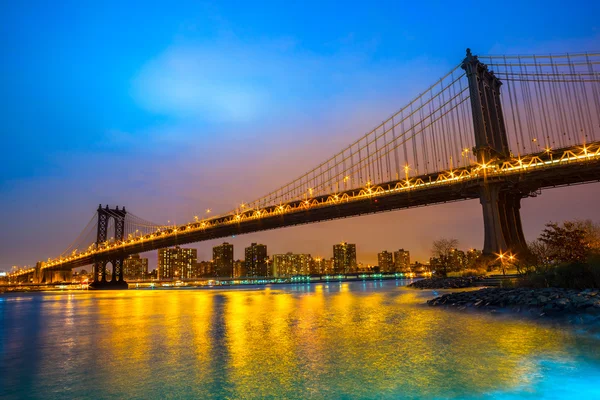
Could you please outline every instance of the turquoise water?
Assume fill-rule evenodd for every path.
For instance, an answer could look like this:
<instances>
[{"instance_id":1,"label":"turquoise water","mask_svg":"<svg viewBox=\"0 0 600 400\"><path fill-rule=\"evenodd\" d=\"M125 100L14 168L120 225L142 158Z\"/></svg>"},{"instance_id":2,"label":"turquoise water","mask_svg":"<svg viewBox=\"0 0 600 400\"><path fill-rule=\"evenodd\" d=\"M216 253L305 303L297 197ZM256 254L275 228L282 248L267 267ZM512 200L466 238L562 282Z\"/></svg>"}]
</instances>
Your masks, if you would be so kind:
<instances>
[{"instance_id":1,"label":"turquoise water","mask_svg":"<svg viewBox=\"0 0 600 400\"><path fill-rule=\"evenodd\" d=\"M600 398L600 338L568 328L514 318L455 312L422 306L433 292L404 289L402 281L301 285L283 285L264 288L136 290L117 292L65 292L0 295L0 397L10 399L28 398L47 399L195 398L384 399L414 398L581 399Z\"/></svg>"}]
</instances>

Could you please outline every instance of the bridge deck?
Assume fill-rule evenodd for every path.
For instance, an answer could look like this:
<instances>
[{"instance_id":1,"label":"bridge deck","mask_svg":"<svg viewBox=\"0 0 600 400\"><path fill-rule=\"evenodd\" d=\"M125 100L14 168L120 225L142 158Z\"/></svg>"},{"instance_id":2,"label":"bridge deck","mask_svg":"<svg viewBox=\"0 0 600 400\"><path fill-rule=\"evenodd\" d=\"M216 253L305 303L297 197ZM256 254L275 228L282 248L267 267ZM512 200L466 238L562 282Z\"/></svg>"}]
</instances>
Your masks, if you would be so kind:
<instances>
[{"instance_id":1,"label":"bridge deck","mask_svg":"<svg viewBox=\"0 0 600 400\"><path fill-rule=\"evenodd\" d=\"M433 174L412 177L408 180L399 180L314 198L294 201L286 204L272 205L259 210L255 209L171 228L153 234L135 238L121 243L113 243L97 250L84 253L79 256L56 261L45 265L43 269L69 269L91 264L98 260L108 260L126 257L133 254L176 245L181 245L248 233L336 219L395 210L478 198L478 189L483 183L503 182L524 195L546 188L591 182L600 180L600 141L584 147L575 147L550 151L482 165L476 165Z\"/></svg>"}]
</instances>

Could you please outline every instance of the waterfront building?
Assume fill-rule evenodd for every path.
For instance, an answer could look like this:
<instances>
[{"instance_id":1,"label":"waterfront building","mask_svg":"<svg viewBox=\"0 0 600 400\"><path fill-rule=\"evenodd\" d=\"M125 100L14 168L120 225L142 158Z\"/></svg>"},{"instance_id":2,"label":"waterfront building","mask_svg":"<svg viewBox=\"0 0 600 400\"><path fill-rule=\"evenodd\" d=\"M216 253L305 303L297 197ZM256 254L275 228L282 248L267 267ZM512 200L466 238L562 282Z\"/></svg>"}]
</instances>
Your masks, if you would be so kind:
<instances>
[{"instance_id":1,"label":"waterfront building","mask_svg":"<svg viewBox=\"0 0 600 400\"><path fill-rule=\"evenodd\" d=\"M245 249L245 261L246 275L249 277L264 277L269 275L267 258L267 246L262 244L253 243Z\"/></svg>"},{"instance_id":2,"label":"waterfront building","mask_svg":"<svg viewBox=\"0 0 600 400\"><path fill-rule=\"evenodd\" d=\"M272 264L273 276L277 277L281 277L297 275L309 275L311 272L312 258L310 254L296 254L289 252L285 254L277 254L272 256Z\"/></svg>"},{"instance_id":3,"label":"waterfront building","mask_svg":"<svg viewBox=\"0 0 600 400\"><path fill-rule=\"evenodd\" d=\"M481 255L482 254L480 250L474 249L469 249L466 254L466 264L467 268L476 268L477 262L477 261Z\"/></svg>"},{"instance_id":4,"label":"waterfront building","mask_svg":"<svg viewBox=\"0 0 600 400\"><path fill-rule=\"evenodd\" d=\"M464 251L454 248L449 251L449 253L442 257L430 257L430 266L432 271L441 271L450 272L463 270L466 266L467 258Z\"/></svg>"},{"instance_id":5,"label":"waterfront building","mask_svg":"<svg viewBox=\"0 0 600 400\"><path fill-rule=\"evenodd\" d=\"M370 272L379 272L379 268L377 265L374 269L371 265L367 264L364 264L363 262L358 262L355 269L349 272L363 272L361 273Z\"/></svg>"},{"instance_id":6,"label":"waterfront building","mask_svg":"<svg viewBox=\"0 0 600 400\"><path fill-rule=\"evenodd\" d=\"M193 269L193 273L195 278L206 277L215 277L215 271L214 262L210 261L201 261L194 264Z\"/></svg>"},{"instance_id":7,"label":"waterfront building","mask_svg":"<svg viewBox=\"0 0 600 400\"><path fill-rule=\"evenodd\" d=\"M220 277L233 277L233 265L234 263L233 250L234 252L233 245L225 242L221 245L213 247L213 260L214 264L215 276Z\"/></svg>"},{"instance_id":8,"label":"waterfront building","mask_svg":"<svg viewBox=\"0 0 600 400\"><path fill-rule=\"evenodd\" d=\"M333 272L342 274L343 273L348 273L353 272L357 269L356 252L356 244L350 244L343 242L333 246Z\"/></svg>"},{"instance_id":9,"label":"waterfront building","mask_svg":"<svg viewBox=\"0 0 600 400\"><path fill-rule=\"evenodd\" d=\"M246 272L245 261L243 260L237 260L234 262L233 273L233 277L236 278L242 277L246 276Z\"/></svg>"},{"instance_id":10,"label":"waterfront building","mask_svg":"<svg viewBox=\"0 0 600 400\"><path fill-rule=\"evenodd\" d=\"M177 246L174 248L164 248L158 250L158 279L188 279L193 277L193 267L196 263L197 259L197 249L182 248Z\"/></svg>"},{"instance_id":11,"label":"waterfront building","mask_svg":"<svg viewBox=\"0 0 600 400\"><path fill-rule=\"evenodd\" d=\"M394 272L398 272L407 273L411 272L410 263L410 252L406 251L402 248L394 252L394 265L395 267Z\"/></svg>"},{"instance_id":12,"label":"waterfront building","mask_svg":"<svg viewBox=\"0 0 600 400\"><path fill-rule=\"evenodd\" d=\"M139 254L133 254L124 260L123 265L123 274L125 280L137 280L146 278L148 271L148 258L141 258Z\"/></svg>"},{"instance_id":13,"label":"waterfront building","mask_svg":"<svg viewBox=\"0 0 600 400\"><path fill-rule=\"evenodd\" d=\"M333 273L333 258L327 258L317 257L315 258L311 258L310 267L310 274L329 274Z\"/></svg>"},{"instance_id":14,"label":"waterfront building","mask_svg":"<svg viewBox=\"0 0 600 400\"><path fill-rule=\"evenodd\" d=\"M411 272L419 274L425 274L430 272L430 267L429 263L425 264L418 262L414 262L410 267Z\"/></svg>"},{"instance_id":15,"label":"waterfront building","mask_svg":"<svg viewBox=\"0 0 600 400\"><path fill-rule=\"evenodd\" d=\"M450 251L449 262L451 270L455 271L459 271L465 269L467 260L465 252L461 250L455 248Z\"/></svg>"},{"instance_id":16,"label":"waterfront building","mask_svg":"<svg viewBox=\"0 0 600 400\"><path fill-rule=\"evenodd\" d=\"M321 274L320 269L321 259L322 258L318 257L313 258L311 257L309 269L309 274L314 275ZM274 266L274 261L273 264Z\"/></svg>"},{"instance_id":17,"label":"waterfront building","mask_svg":"<svg viewBox=\"0 0 600 400\"><path fill-rule=\"evenodd\" d=\"M378 261L379 271L382 272L394 272L395 270L395 266L393 256L393 254L387 251L382 251L384 252L378 253Z\"/></svg>"}]
</instances>

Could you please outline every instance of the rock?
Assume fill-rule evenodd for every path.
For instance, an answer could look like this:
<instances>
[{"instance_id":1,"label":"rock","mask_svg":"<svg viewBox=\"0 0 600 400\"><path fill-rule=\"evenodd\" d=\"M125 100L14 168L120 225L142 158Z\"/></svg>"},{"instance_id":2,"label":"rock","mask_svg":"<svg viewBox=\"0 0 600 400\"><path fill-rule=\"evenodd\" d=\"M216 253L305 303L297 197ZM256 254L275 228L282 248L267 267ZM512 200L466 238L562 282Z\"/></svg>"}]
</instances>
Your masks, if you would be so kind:
<instances>
[{"instance_id":1,"label":"rock","mask_svg":"<svg viewBox=\"0 0 600 400\"><path fill-rule=\"evenodd\" d=\"M591 321L600 321L600 296L592 295L599 290L589 290L583 291L579 290L554 288L532 289L518 288L514 289L500 288L484 288L479 290L446 294L428 301L428 305L451 307L461 310L473 308L487 311L491 313L496 313L503 309L518 313L526 313L534 317L576 319L581 320L583 316Z\"/></svg>"},{"instance_id":2,"label":"rock","mask_svg":"<svg viewBox=\"0 0 600 400\"><path fill-rule=\"evenodd\" d=\"M585 311L587 314L596 315L600 315L600 308L594 307L595 306L590 306L585 309Z\"/></svg>"},{"instance_id":3,"label":"rock","mask_svg":"<svg viewBox=\"0 0 600 400\"><path fill-rule=\"evenodd\" d=\"M463 277L461 278L437 278L423 279L408 285L408 287L422 289L446 289L474 287L476 282L483 280L483 277Z\"/></svg>"},{"instance_id":4,"label":"rock","mask_svg":"<svg viewBox=\"0 0 600 400\"><path fill-rule=\"evenodd\" d=\"M559 298L556 302L556 304L558 304L562 306L566 306L566 305L570 304L570 300L565 298Z\"/></svg>"}]
</instances>

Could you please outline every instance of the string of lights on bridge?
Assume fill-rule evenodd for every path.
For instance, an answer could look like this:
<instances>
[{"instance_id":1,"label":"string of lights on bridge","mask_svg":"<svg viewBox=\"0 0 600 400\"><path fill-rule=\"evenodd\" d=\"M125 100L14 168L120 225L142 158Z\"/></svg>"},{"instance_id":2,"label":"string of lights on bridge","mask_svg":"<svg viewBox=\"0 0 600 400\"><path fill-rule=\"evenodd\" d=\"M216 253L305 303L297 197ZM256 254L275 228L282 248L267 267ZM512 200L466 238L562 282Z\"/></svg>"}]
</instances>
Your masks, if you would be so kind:
<instances>
[{"instance_id":1,"label":"string of lights on bridge","mask_svg":"<svg viewBox=\"0 0 600 400\"><path fill-rule=\"evenodd\" d=\"M121 242L104 242L97 248L92 248L86 251L46 262L42 268L55 268L66 262L72 261L79 258L108 251L117 247L126 247L144 241L152 240L195 230L205 230L228 224L236 224L245 221L271 217L291 213L304 211L311 208L335 205L341 203L374 198L404 191L412 191L436 186L481 179L490 179L496 176L516 174L533 169L550 168L556 165L575 162L579 163L600 160L600 141L586 146L555 151L549 148L543 153L500 161L491 161L486 163L444 171L436 175L434 179L427 181L425 177L411 178L407 176L406 179L382 185L374 185L368 184L364 187L347 192L333 194L321 199L311 199L273 206L261 209L249 209L244 204L240 207L246 211L176 226L164 227L151 234L134 237ZM33 272L34 268L14 272L11 276L16 276Z\"/></svg>"},{"instance_id":2,"label":"string of lights on bridge","mask_svg":"<svg viewBox=\"0 0 600 400\"><path fill-rule=\"evenodd\" d=\"M496 56L479 56L504 84L501 93L504 114L503 118L511 156L482 162L476 159L473 121L467 77L459 65L375 128L321 164L285 185L250 203L244 203L229 212L209 218L210 209L205 218L195 217L193 222L178 226L155 224L128 212L125 221L126 238L122 242L112 239L103 243L95 243L95 215L78 237L58 258L46 260L41 268L55 268L78 259L147 241L199 230L209 230L220 226L324 207L407 191L413 191L439 186L522 173L530 170L598 160L600 156L600 70L600 53L579 53L562 55ZM33 269L25 269L12 274L30 274Z\"/></svg>"}]
</instances>

